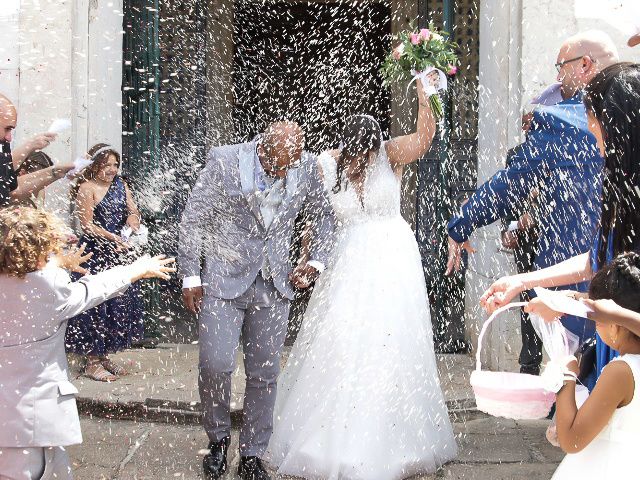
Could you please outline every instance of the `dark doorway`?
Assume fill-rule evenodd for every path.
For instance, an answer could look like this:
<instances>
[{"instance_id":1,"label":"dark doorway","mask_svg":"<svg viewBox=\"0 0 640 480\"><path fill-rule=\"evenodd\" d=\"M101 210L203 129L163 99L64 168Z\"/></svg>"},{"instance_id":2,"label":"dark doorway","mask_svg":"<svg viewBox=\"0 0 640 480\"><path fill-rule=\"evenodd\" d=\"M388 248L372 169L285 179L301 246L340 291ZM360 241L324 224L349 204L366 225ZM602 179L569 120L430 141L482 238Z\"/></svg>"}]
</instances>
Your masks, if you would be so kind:
<instances>
[{"instance_id":1,"label":"dark doorway","mask_svg":"<svg viewBox=\"0 0 640 480\"><path fill-rule=\"evenodd\" d=\"M386 134L389 128L390 104L389 92L382 85L379 67L389 49L391 26L391 12L388 4L363 2L358 4L288 2L257 2L244 0L235 3L234 52L234 118L236 131L240 139L248 139L263 130L269 122L280 119L294 120L303 126L307 134L307 149L317 152L335 146L345 117L354 113L367 113L377 118Z\"/></svg>"}]
</instances>

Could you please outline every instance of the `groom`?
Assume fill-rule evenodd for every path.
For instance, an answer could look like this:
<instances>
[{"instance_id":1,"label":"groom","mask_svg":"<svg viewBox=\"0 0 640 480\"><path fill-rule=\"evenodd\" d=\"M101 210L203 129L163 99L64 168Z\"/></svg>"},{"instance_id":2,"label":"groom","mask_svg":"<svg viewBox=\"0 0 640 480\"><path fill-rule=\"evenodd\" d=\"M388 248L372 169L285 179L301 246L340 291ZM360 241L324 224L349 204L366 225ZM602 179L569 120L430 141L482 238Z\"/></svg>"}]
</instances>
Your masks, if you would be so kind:
<instances>
[{"instance_id":1,"label":"groom","mask_svg":"<svg viewBox=\"0 0 640 480\"><path fill-rule=\"evenodd\" d=\"M305 134L297 124L289 122L272 123L257 141L213 148L186 205L181 222L178 254L180 269L184 276L183 299L188 309L199 315L199 388L210 452L204 458L205 478L218 479L225 471L231 431L230 410L231 379L240 338L242 335L246 381L243 422L240 433L240 459L239 474L243 479L262 480L269 478L260 459L266 448L271 434L281 351L286 333L290 300L294 294L293 287L306 288L322 271L326 264L333 233L333 214L317 170L315 157L303 151ZM304 202L314 231L310 261L292 269L289 258L294 222Z\"/></svg>"}]
</instances>

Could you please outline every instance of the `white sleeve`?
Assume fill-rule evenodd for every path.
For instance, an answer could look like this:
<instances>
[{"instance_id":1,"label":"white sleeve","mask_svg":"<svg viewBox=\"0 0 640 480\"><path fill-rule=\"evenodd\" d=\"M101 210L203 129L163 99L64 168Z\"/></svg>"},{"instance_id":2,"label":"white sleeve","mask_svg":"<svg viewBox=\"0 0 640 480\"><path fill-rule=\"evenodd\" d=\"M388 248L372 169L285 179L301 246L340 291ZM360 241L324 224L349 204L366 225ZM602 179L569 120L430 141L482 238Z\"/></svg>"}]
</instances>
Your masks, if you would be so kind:
<instances>
[{"instance_id":1,"label":"white sleeve","mask_svg":"<svg viewBox=\"0 0 640 480\"><path fill-rule=\"evenodd\" d=\"M321 261L315 260L310 260L306 263L310 266L314 268L320 273L322 273L325 269L325 265Z\"/></svg>"},{"instance_id":2,"label":"white sleeve","mask_svg":"<svg viewBox=\"0 0 640 480\"><path fill-rule=\"evenodd\" d=\"M77 281L72 281L68 273L62 269L57 267L51 270L54 280L54 289L56 297L55 317L62 320L70 318L120 294L124 293L131 283L132 273L130 266L117 266L99 273L85 276Z\"/></svg>"},{"instance_id":3,"label":"white sleeve","mask_svg":"<svg viewBox=\"0 0 640 480\"><path fill-rule=\"evenodd\" d=\"M183 289L194 288L202 286L202 284L200 276L195 275L197 276L188 276L184 277L183 281L183 285L182 287Z\"/></svg>"}]
</instances>

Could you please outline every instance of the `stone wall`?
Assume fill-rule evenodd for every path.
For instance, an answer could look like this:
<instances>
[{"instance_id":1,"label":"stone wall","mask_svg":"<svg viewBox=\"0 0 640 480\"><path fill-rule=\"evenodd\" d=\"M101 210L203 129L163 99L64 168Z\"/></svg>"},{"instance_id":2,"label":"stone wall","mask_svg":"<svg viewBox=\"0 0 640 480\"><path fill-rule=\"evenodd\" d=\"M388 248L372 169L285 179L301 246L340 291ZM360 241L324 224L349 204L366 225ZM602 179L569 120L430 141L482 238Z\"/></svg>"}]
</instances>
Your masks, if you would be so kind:
<instances>
[{"instance_id":1,"label":"stone wall","mask_svg":"<svg viewBox=\"0 0 640 480\"><path fill-rule=\"evenodd\" d=\"M480 42L478 144L478 184L482 184L497 170L504 166L504 152L514 144L517 135L521 93L520 76L521 0L482 1L480 9ZM478 302L480 295L499 276L513 272L514 268L511 254L500 249L500 228L495 224L479 230L470 240L478 252L470 257L466 277L465 320L469 342L476 348L479 331L486 317ZM484 357L487 368L517 369L517 356L520 346L518 314L507 314L493 325L483 345Z\"/></svg>"},{"instance_id":2,"label":"stone wall","mask_svg":"<svg viewBox=\"0 0 640 480\"><path fill-rule=\"evenodd\" d=\"M19 115L15 138L16 145L35 134L46 130L54 118L71 118L73 127L62 134L46 151L57 161L69 161L85 152L88 146L99 141L106 141L121 149L121 77L122 33L122 0L9 0L8 14L0 14L0 89L17 105ZM69 182L61 180L47 189L47 206L64 216L68 215L68 194Z\"/></svg>"}]
</instances>

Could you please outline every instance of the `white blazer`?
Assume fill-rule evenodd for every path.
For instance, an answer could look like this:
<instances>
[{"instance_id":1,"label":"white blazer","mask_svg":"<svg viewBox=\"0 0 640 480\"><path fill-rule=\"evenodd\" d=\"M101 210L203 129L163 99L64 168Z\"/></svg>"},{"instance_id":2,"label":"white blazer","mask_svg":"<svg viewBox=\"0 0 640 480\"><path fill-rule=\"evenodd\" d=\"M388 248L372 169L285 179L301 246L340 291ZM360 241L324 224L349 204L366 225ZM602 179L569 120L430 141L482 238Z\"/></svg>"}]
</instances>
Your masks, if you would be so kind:
<instances>
[{"instance_id":1,"label":"white blazer","mask_svg":"<svg viewBox=\"0 0 640 480\"><path fill-rule=\"evenodd\" d=\"M63 446L82 443L79 419L75 400L76 388L69 380L64 341L67 319L95 306L112 297L124 292L130 283L130 268L125 266L117 267L95 275L86 276L73 283L68 273L61 268L49 266L41 270L27 274L24 279L0 274L0 447L32 447Z\"/></svg>"}]
</instances>

